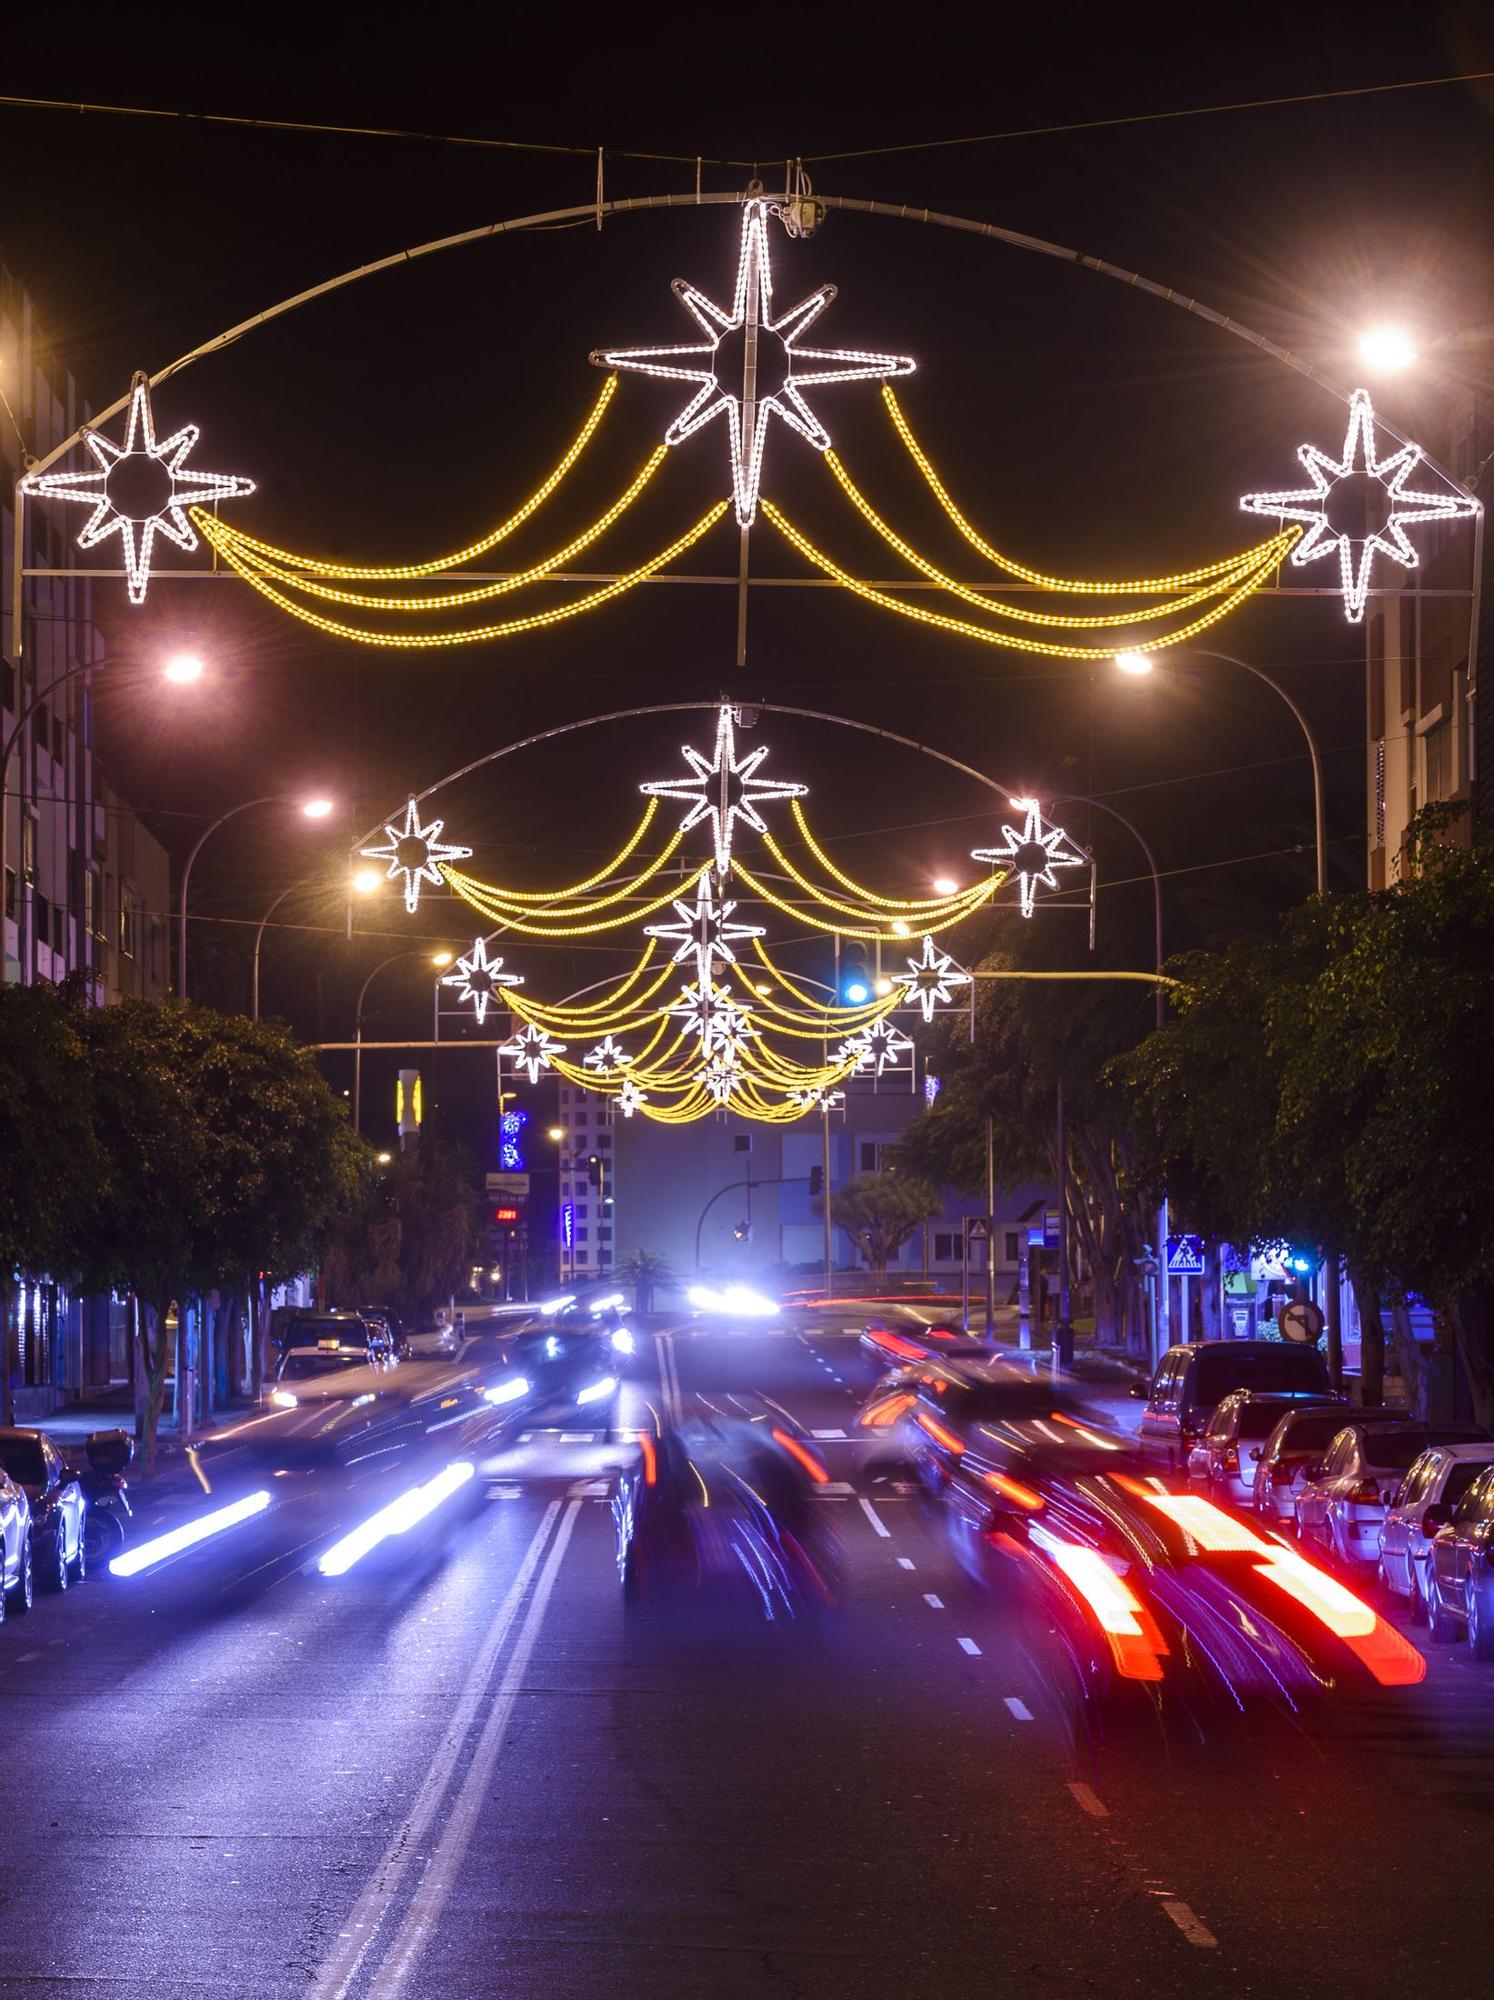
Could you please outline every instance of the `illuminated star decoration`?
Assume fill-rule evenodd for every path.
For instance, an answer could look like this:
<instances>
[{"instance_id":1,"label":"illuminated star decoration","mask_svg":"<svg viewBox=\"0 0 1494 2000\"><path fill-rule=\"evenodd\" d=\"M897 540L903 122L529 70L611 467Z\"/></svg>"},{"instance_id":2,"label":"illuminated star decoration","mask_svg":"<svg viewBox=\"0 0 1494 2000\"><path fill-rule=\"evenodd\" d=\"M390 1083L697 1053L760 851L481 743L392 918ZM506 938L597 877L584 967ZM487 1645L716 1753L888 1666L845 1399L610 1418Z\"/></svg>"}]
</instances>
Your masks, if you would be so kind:
<instances>
[{"instance_id":1,"label":"illuminated star decoration","mask_svg":"<svg viewBox=\"0 0 1494 2000\"><path fill-rule=\"evenodd\" d=\"M1059 887L1054 868L1083 865L1087 857L1070 846L1067 834L1060 828L1044 825L1040 802L1030 798L1011 800L1012 807L1026 814L1022 829L1005 825L1001 830L1003 847L972 851L971 858L1018 874L1022 917L1032 917L1037 884L1053 889Z\"/></svg>"},{"instance_id":2,"label":"illuminated star decoration","mask_svg":"<svg viewBox=\"0 0 1494 2000\"><path fill-rule=\"evenodd\" d=\"M195 551L199 539L184 510L190 506L254 492L252 479L187 470L184 463L199 439L199 426L187 425L159 443L155 436L148 378L138 373L133 380L124 442L121 447L90 428L82 437L98 469L80 473L41 473L21 480L24 492L93 505L94 511L76 540L79 549L91 549L111 535L120 535L130 603L143 603L150 575L154 538L158 532L185 552Z\"/></svg>"},{"instance_id":3,"label":"illuminated star decoration","mask_svg":"<svg viewBox=\"0 0 1494 2000\"><path fill-rule=\"evenodd\" d=\"M1296 491L1257 493L1241 497L1242 509L1310 524L1290 554L1295 567L1338 551L1343 602L1349 622L1362 621L1374 555L1378 552L1411 569L1419 566L1419 556L1404 532L1404 524L1477 515L1480 503L1468 495L1414 491L1405 484L1422 460L1422 447L1410 442L1384 461L1377 461L1374 411L1367 391L1354 391L1342 453L1337 462L1307 443L1298 447L1298 456L1312 484Z\"/></svg>"},{"instance_id":4,"label":"illuminated star decoration","mask_svg":"<svg viewBox=\"0 0 1494 2000\"><path fill-rule=\"evenodd\" d=\"M594 1070L601 1077L612 1077L633 1059L609 1034L582 1058L584 1067Z\"/></svg>"},{"instance_id":5,"label":"illuminated star decoration","mask_svg":"<svg viewBox=\"0 0 1494 2000\"><path fill-rule=\"evenodd\" d=\"M729 313L684 280L673 281L675 294L705 336L704 342L595 351L589 358L594 364L699 384L696 394L665 432L665 445L677 445L719 414L726 413L736 519L747 528L755 519L768 418L774 414L821 452L830 449L831 439L800 393L805 387L846 381L877 380L911 373L916 365L910 357L867 351L800 347L799 340L834 298L837 287L825 284L775 319L773 315L771 266L767 234L768 202L754 197L743 204L739 261L732 307Z\"/></svg>"},{"instance_id":6,"label":"illuminated star decoration","mask_svg":"<svg viewBox=\"0 0 1494 2000\"><path fill-rule=\"evenodd\" d=\"M483 1025L490 1004L501 988L524 983L521 975L502 972L503 958L488 959L486 939L478 936L467 954L458 957L455 968L442 976L440 984L458 989L458 1002L473 1004L477 1025Z\"/></svg>"},{"instance_id":7,"label":"illuminated star decoration","mask_svg":"<svg viewBox=\"0 0 1494 2000\"><path fill-rule=\"evenodd\" d=\"M631 1118L639 1107L648 1103L649 1099L647 1093L641 1091L633 1079L627 1078L624 1082L613 1102L625 1118Z\"/></svg>"},{"instance_id":8,"label":"illuminated star decoration","mask_svg":"<svg viewBox=\"0 0 1494 2000\"><path fill-rule=\"evenodd\" d=\"M870 1067L878 1077L903 1056L911 1053L914 1045L910 1038L888 1020L877 1020L845 1041L839 1052L842 1060L854 1060L856 1070L860 1072Z\"/></svg>"},{"instance_id":9,"label":"illuminated star decoration","mask_svg":"<svg viewBox=\"0 0 1494 2000\"><path fill-rule=\"evenodd\" d=\"M444 821L437 818L424 827L420 825L416 799L409 799L403 824L385 824L383 844L360 850L363 858L388 862L386 880L404 875L403 891L405 907L412 915L417 909L422 881L441 887L440 864L446 861L469 858L472 852L469 847L440 842Z\"/></svg>"},{"instance_id":10,"label":"illuminated star decoration","mask_svg":"<svg viewBox=\"0 0 1494 2000\"><path fill-rule=\"evenodd\" d=\"M839 1089L818 1089L805 1087L789 1091L787 1101L804 1110L819 1108L827 1111L841 1107L845 1101L845 1092Z\"/></svg>"},{"instance_id":11,"label":"illuminated star decoration","mask_svg":"<svg viewBox=\"0 0 1494 2000\"><path fill-rule=\"evenodd\" d=\"M932 1022L936 1005L950 1003L955 987L971 984L971 975L958 967L952 957L935 946L931 935L922 939L921 958L906 960L911 971L896 976L909 1002L920 1006L925 1022Z\"/></svg>"},{"instance_id":12,"label":"illuminated star decoration","mask_svg":"<svg viewBox=\"0 0 1494 2000\"><path fill-rule=\"evenodd\" d=\"M733 709L724 704L719 712L714 754L712 761L691 746L682 746L682 753L694 776L645 783L639 787L643 795L689 802L691 809L679 827L685 833L705 819L710 819L717 873L724 880L730 869L733 825L738 819L758 833L768 830L756 807L762 801L807 796L808 787L801 783L759 778L755 774L769 751L765 744L738 758L736 753Z\"/></svg>"},{"instance_id":13,"label":"illuminated star decoration","mask_svg":"<svg viewBox=\"0 0 1494 2000\"><path fill-rule=\"evenodd\" d=\"M721 1046L704 1066L700 1077L714 1103L725 1106L742 1076L736 1051L733 1047Z\"/></svg>"},{"instance_id":14,"label":"illuminated star decoration","mask_svg":"<svg viewBox=\"0 0 1494 2000\"><path fill-rule=\"evenodd\" d=\"M678 1002L662 1011L680 1019L686 1030L698 1038L704 1053L737 1049L756 1031L747 1020L748 1008L733 1001L722 988L691 983L683 988Z\"/></svg>"},{"instance_id":15,"label":"illuminated star decoration","mask_svg":"<svg viewBox=\"0 0 1494 2000\"><path fill-rule=\"evenodd\" d=\"M645 934L678 944L671 963L678 965L694 955L699 986L709 987L715 962L735 965L734 942L765 935L765 927L730 922L731 914L738 905L733 901L716 902L710 873L703 872L698 882L695 904L676 899L673 903L678 922L645 926Z\"/></svg>"},{"instance_id":16,"label":"illuminated star decoration","mask_svg":"<svg viewBox=\"0 0 1494 2000\"><path fill-rule=\"evenodd\" d=\"M510 1041L500 1045L500 1053L513 1056L518 1067L527 1070L531 1084L537 1083L540 1070L551 1068L554 1055L564 1052L567 1045L554 1040L545 1029L530 1023Z\"/></svg>"}]
</instances>

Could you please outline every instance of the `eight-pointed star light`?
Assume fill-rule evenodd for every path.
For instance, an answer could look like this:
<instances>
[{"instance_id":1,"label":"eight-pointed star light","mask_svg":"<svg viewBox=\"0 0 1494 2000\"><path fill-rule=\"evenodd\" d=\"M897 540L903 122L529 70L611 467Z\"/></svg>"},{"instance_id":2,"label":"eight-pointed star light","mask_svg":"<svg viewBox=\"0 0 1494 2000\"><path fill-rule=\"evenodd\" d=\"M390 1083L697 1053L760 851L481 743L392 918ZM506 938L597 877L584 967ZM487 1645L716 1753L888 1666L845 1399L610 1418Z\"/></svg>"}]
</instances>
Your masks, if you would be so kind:
<instances>
[{"instance_id":1,"label":"eight-pointed star light","mask_svg":"<svg viewBox=\"0 0 1494 2000\"><path fill-rule=\"evenodd\" d=\"M739 260L732 306L728 313L687 281L674 280L674 292L705 337L704 342L593 351L592 363L699 384L696 394L665 432L665 445L676 445L722 412L726 413L736 518L742 527L750 527L757 511L763 453L769 417L774 414L821 452L830 449L831 439L800 392L810 386L905 375L916 367L911 357L862 350L805 348L799 340L835 297L836 287L826 283L774 319L767 225L769 202L755 196L743 204Z\"/></svg>"},{"instance_id":2,"label":"eight-pointed star light","mask_svg":"<svg viewBox=\"0 0 1494 2000\"><path fill-rule=\"evenodd\" d=\"M677 922L644 926L646 935L678 944L671 962L678 965L694 955L698 982L702 989L710 985L715 962L735 965L734 943L766 934L763 926L730 922L736 904L733 900L716 901L711 873L704 870L698 879L694 905L682 900L673 901Z\"/></svg>"},{"instance_id":3,"label":"eight-pointed star light","mask_svg":"<svg viewBox=\"0 0 1494 2000\"><path fill-rule=\"evenodd\" d=\"M922 939L922 957L908 959L909 972L897 975L897 983L903 986L908 1002L920 1006L925 1022L932 1022L935 1006L952 1001L954 987L971 984L971 975L957 966L951 956L935 947L931 935Z\"/></svg>"},{"instance_id":4,"label":"eight-pointed star light","mask_svg":"<svg viewBox=\"0 0 1494 2000\"><path fill-rule=\"evenodd\" d=\"M440 984L458 989L458 1002L473 1004L477 1025L483 1025L489 1006L502 988L523 983L522 976L502 971L504 960L500 957L489 959L486 938L477 937L468 953L459 957L453 970L443 975Z\"/></svg>"},{"instance_id":5,"label":"eight-pointed star light","mask_svg":"<svg viewBox=\"0 0 1494 2000\"><path fill-rule=\"evenodd\" d=\"M540 1071L551 1067L554 1056L565 1051L567 1045L553 1039L547 1031L533 1023L528 1023L522 1032L500 1046L500 1053L512 1056L518 1067L527 1070L530 1084L537 1083Z\"/></svg>"},{"instance_id":6,"label":"eight-pointed star light","mask_svg":"<svg viewBox=\"0 0 1494 2000\"><path fill-rule=\"evenodd\" d=\"M767 829L756 806L763 801L805 796L808 789L803 783L759 778L755 774L769 751L763 744L740 758L736 755L734 713L727 703L720 708L713 758L709 760L691 745L682 746L682 753L694 776L643 783L639 789L645 796L667 798L689 803L691 809L679 826L684 833L705 819L710 820L717 872L724 879L730 869L733 824L739 819L757 833Z\"/></svg>"},{"instance_id":7,"label":"eight-pointed star light","mask_svg":"<svg viewBox=\"0 0 1494 2000\"><path fill-rule=\"evenodd\" d=\"M423 827L419 821L417 801L413 797L409 799L403 823L389 823L384 826L384 840L381 845L360 850L363 858L388 862L386 880L404 875L403 892L406 909L413 914L417 909L422 881L441 887L440 863L471 857L472 850L466 846L441 842L444 820L435 819Z\"/></svg>"},{"instance_id":8,"label":"eight-pointed star light","mask_svg":"<svg viewBox=\"0 0 1494 2000\"><path fill-rule=\"evenodd\" d=\"M1087 857L1070 846L1067 834L1060 828L1044 824L1039 800L1013 799L1012 806L1026 815L1021 830L1009 825L1001 827L1003 846L971 851L971 858L1018 874L1022 917L1032 917L1037 884L1054 890L1059 886L1053 869L1082 865Z\"/></svg>"}]
</instances>

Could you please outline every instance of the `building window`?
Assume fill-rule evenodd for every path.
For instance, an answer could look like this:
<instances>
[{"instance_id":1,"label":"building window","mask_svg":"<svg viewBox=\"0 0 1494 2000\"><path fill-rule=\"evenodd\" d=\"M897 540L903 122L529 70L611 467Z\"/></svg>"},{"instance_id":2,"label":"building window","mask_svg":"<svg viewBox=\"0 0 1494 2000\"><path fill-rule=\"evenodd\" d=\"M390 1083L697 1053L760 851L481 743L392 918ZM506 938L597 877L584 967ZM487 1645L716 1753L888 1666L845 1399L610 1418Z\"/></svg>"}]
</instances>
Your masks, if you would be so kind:
<instances>
[{"instance_id":1,"label":"building window","mask_svg":"<svg viewBox=\"0 0 1494 2000\"><path fill-rule=\"evenodd\" d=\"M575 1228L574 1235L574 1240L578 1243L582 1243L588 1241L588 1228L584 1225L579 1225Z\"/></svg>"},{"instance_id":2,"label":"building window","mask_svg":"<svg viewBox=\"0 0 1494 2000\"><path fill-rule=\"evenodd\" d=\"M137 929L140 910L140 900L136 893L121 882L119 904L118 947L122 957L133 959L137 948Z\"/></svg>"},{"instance_id":3,"label":"building window","mask_svg":"<svg viewBox=\"0 0 1494 2000\"><path fill-rule=\"evenodd\" d=\"M1010 1265L1016 1265L1019 1261L1020 1251L1019 1232L1009 1230L1004 1233L1004 1262Z\"/></svg>"},{"instance_id":4,"label":"building window","mask_svg":"<svg viewBox=\"0 0 1494 2000\"><path fill-rule=\"evenodd\" d=\"M883 1152L887 1149L885 1142L874 1140L861 1140L859 1144L859 1171L863 1173L874 1173L879 1171Z\"/></svg>"},{"instance_id":5,"label":"building window","mask_svg":"<svg viewBox=\"0 0 1494 2000\"><path fill-rule=\"evenodd\" d=\"M1443 721L1424 733L1424 799L1430 803L1450 798L1456 790L1454 759L1453 733L1450 721Z\"/></svg>"},{"instance_id":6,"label":"building window","mask_svg":"<svg viewBox=\"0 0 1494 2000\"><path fill-rule=\"evenodd\" d=\"M961 1237L951 1232L939 1231L933 1235L933 1261L940 1264L961 1261Z\"/></svg>"},{"instance_id":7,"label":"building window","mask_svg":"<svg viewBox=\"0 0 1494 2000\"><path fill-rule=\"evenodd\" d=\"M3 707L14 714L16 707L16 675L14 667L8 662L0 663L0 674L4 674L0 681L0 688L3 688Z\"/></svg>"},{"instance_id":8,"label":"building window","mask_svg":"<svg viewBox=\"0 0 1494 2000\"><path fill-rule=\"evenodd\" d=\"M54 905L52 909L52 944L54 952L61 955L65 948L65 915L62 906Z\"/></svg>"},{"instance_id":9,"label":"building window","mask_svg":"<svg viewBox=\"0 0 1494 2000\"><path fill-rule=\"evenodd\" d=\"M35 939L38 944L50 948L52 915L50 901L38 891L33 894L33 927Z\"/></svg>"},{"instance_id":10,"label":"building window","mask_svg":"<svg viewBox=\"0 0 1494 2000\"><path fill-rule=\"evenodd\" d=\"M59 765L64 761L64 725L61 717L55 715L52 719L52 756Z\"/></svg>"},{"instance_id":11,"label":"building window","mask_svg":"<svg viewBox=\"0 0 1494 2000\"><path fill-rule=\"evenodd\" d=\"M602 1131L598 1133L596 1142L598 1147L603 1150L610 1149L613 1140L610 1132Z\"/></svg>"}]
</instances>

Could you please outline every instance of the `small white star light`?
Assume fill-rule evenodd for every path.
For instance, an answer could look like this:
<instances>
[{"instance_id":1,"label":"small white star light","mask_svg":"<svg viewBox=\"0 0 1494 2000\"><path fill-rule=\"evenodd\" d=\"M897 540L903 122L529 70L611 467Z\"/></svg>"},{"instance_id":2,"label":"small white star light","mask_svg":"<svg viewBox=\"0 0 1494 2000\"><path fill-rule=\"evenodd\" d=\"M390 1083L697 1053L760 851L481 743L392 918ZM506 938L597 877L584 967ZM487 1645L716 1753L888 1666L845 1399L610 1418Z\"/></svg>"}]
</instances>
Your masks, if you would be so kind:
<instances>
[{"instance_id":1,"label":"small white star light","mask_svg":"<svg viewBox=\"0 0 1494 2000\"><path fill-rule=\"evenodd\" d=\"M845 1102L845 1092L839 1089L821 1089L803 1087L790 1090L786 1101L802 1110L821 1109L827 1111L842 1107Z\"/></svg>"},{"instance_id":2,"label":"small white star light","mask_svg":"<svg viewBox=\"0 0 1494 2000\"><path fill-rule=\"evenodd\" d=\"M540 1070L551 1068L554 1055L565 1052L566 1045L553 1039L546 1030L530 1022L519 1034L500 1046L500 1053L514 1057L518 1067L527 1070L531 1084L537 1083Z\"/></svg>"},{"instance_id":3,"label":"small white star light","mask_svg":"<svg viewBox=\"0 0 1494 2000\"><path fill-rule=\"evenodd\" d=\"M522 976L504 972L502 957L488 959L486 938L475 938L470 951L458 958L454 969L442 976L440 984L458 989L458 1002L473 1004L477 1025L484 1024L489 1006L503 988L524 983Z\"/></svg>"},{"instance_id":4,"label":"small white star light","mask_svg":"<svg viewBox=\"0 0 1494 2000\"><path fill-rule=\"evenodd\" d=\"M821 452L830 448L831 439L800 393L806 387L849 381L877 380L911 373L916 365L910 357L861 350L804 348L798 342L836 295L836 286L826 284L774 319L767 226L769 203L755 196L743 204L738 270L730 313L683 279L674 281L675 294L705 336L704 342L594 351L593 364L699 384L696 394L665 432L665 445L677 445L722 412L726 413L736 518L744 529L753 523L758 503L762 459L769 417L774 414Z\"/></svg>"},{"instance_id":5,"label":"small white star light","mask_svg":"<svg viewBox=\"0 0 1494 2000\"><path fill-rule=\"evenodd\" d=\"M903 986L907 1000L920 1007L925 1022L931 1022L937 1005L948 1004L952 1001L955 987L971 984L971 975L959 967L951 957L936 947L931 936L922 938L922 952L920 958L907 960L910 972L897 975L897 983Z\"/></svg>"},{"instance_id":6,"label":"small white star light","mask_svg":"<svg viewBox=\"0 0 1494 2000\"><path fill-rule=\"evenodd\" d=\"M1026 815L1021 830L1008 825L1001 828L1003 847L972 851L971 857L1018 874L1022 917L1032 917L1037 884L1054 890L1059 886L1053 869L1082 865L1088 857L1072 848L1063 829L1044 825L1040 802L1031 798L1010 800L1012 807Z\"/></svg>"},{"instance_id":7,"label":"small white star light","mask_svg":"<svg viewBox=\"0 0 1494 2000\"><path fill-rule=\"evenodd\" d=\"M879 1076L890 1066L895 1066L901 1057L910 1054L914 1046L912 1040L889 1021L883 1019L875 1022L847 1039L841 1046L839 1055L842 1060L853 1060L857 1073L869 1069Z\"/></svg>"},{"instance_id":8,"label":"small white star light","mask_svg":"<svg viewBox=\"0 0 1494 2000\"><path fill-rule=\"evenodd\" d=\"M154 539L158 532L187 553L196 549L199 539L185 512L186 507L255 491L252 479L187 470L185 462L200 437L199 426L187 425L160 442L155 437L148 377L138 373L133 380L124 443L118 446L98 432L85 428L82 437L98 469L79 473L41 473L24 477L20 485L26 493L88 504L95 509L77 539L78 548L91 549L113 534L120 536L130 602L143 603L150 575Z\"/></svg>"},{"instance_id":9,"label":"small white star light","mask_svg":"<svg viewBox=\"0 0 1494 2000\"><path fill-rule=\"evenodd\" d=\"M726 1105L742 1075L735 1048L721 1046L710 1058L701 1072L701 1079L714 1104Z\"/></svg>"},{"instance_id":10,"label":"small white star light","mask_svg":"<svg viewBox=\"0 0 1494 2000\"><path fill-rule=\"evenodd\" d=\"M683 833L707 818L711 824L717 872L724 879L730 869L733 826L738 819L758 833L767 829L756 807L763 801L808 795L803 783L759 778L755 774L769 752L764 744L739 758L736 754L734 712L729 704L720 708L713 758L709 760L692 746L682 746L682 753L694 776L645 783L639 787L644 795L688 802L691 809L680 825Z\"/></svg>"},{"instance_id":11,"label":"small white star light","mask_svg":"<svg viewBox=\"0 0 1494 2000\"><path fill-rule=\"evenodd\" d=\"M699 986L709 987L715 962L733 966L737 960L732 945L743 940L764 935L764 927L730 922L731 915L737 906L734 901L716 902L710 873L701 873L694 905L682 900L673 901L677 922L645 926L645 935L677 943L671 963L679 965L694 955Z\"/></svg>"},{"instance_id":12,"label":"small white star light","mask_svg":"<svg viewBox=\"0 0 1494 2000\"><path fill-rule=\"evenodd\" d=\"M662 1011L680 1020L684 1028L699 1039L703 1052L735 1050L757 1032L748 1021L748 1006L734 1002L722 988L691 983L682 988L679 1001Z\"/></svg>"},{"instance_id":13,"label":"small white star light","mask_svg":"<svg viewBox=\"0 0 1494 2000\"><path fill-rule=\"evenodd\" d=\"M583 1066L596 1072L599 1077L607 1078L614 1076L633 1060L609 1032L603 1040L583 1056Z\"/></svg>"},{"instance_id":14,"label":"small white star light","mask_svg":"<svg viewBox=\"0 0 1494 2000\"><path fill-rule=\"evenodd\" d=\"M413 914L418 908L421 882L427 882L436 887L441 887L440 863L471 857L470 847L441 842L444 820L436 819L424 826L420 824L416 799L410 798L402 826L398 822L385 824L383 844L360 850L363 858L388 862L386 880L404 875L403 892L406 909Z\"/></svg>"},{"instance_id":15,"label":"small white star light","mask_svg":"<svg viewBox=\"0 0 1494 2000\"><path fill-rule=\"evenodd\" d=\"M627 1077L613 1102L625 1118L631 1118L636 1110L649 1102L648 1094L641 1090L633 1079Z\"/></svg>"},{"instance_id":16,"label":"small white star light","mask_svg":"<svg viewBox=\"0 0 1494 2000\"><path fill-rule=\"evenodd\" d=\"M1338 551L1343 602L1349 622L1362 621L1374 555L1378 552L1411 569L1419 565L1419 556L1404 532L1406 524L1477 515L1480 505L1471 495L1414 491L1406 483L1422 460L1422 447L1411 442L1383 461L1377 460L1374 413L1369 393L1357 389L1351 398L1349 419L1341 457L1336 462L1310 444L1299 445L1298 456L1312 483L1304 489L1243 495L1239 505L1247 511L1308 523L1308 530L1292 549L1291 560L1295 567Z\"/></svg>"}]
</instances>

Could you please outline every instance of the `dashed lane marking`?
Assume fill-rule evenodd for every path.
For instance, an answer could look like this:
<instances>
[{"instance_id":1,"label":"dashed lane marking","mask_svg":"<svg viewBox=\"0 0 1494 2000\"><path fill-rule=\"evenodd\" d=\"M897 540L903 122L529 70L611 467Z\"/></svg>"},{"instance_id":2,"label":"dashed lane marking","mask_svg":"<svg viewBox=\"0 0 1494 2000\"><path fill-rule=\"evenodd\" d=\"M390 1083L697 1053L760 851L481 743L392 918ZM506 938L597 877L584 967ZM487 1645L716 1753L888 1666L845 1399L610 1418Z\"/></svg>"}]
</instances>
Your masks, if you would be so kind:
<instances>
[{"instance_id":1,"label":"dashed lane marking","mask_svg":"<svg viewBox=\"0 0 1494 2000\"><path fill-rule=\"evenodd\" d=\"M1067 1787L1081 1808L1091 1816L1099 1818L1108 1817L1108 1809L1089 1785L1078 1782L1069 1782Z\"/></svg>"},{"instance_id":2,"label":"dashed lane marking","mask_svg":"<svg viewBox=\"0 0 1494 2000\"><path fill-rule=\"evenodd\" d=\"M934 1593L924 1593L924 1601L931 1609L940 1610L944 1608L942 1599Z\"/></svg>"},{"instance_id":3,"label":"dashed lane marking","mask_svg":"<svg viewBox=\"0 0 1494 2000\"><path fill-rule=\"evenodd\" d=\"M1022 1699L1015 1697L1004 1697L1004 1704L1015 1718L1020 1721L1029 1722L1034 1720L1033 1714Z\"/></svg>"},{"instance_id":4,"label":"dashed lane marking","mask_svg":"<svg viewBox=\"0 0 1494 2000\"><path fill-rule=\"evenodd\" d=\"M1187 1904L1180 1901L1169 1900L1160 1902L1160 1907L1177 1927L1190 1944L1202 1948L1217 1948L1218 1941L1211 1931L1202 1923Z\"/></svg>"},{"instance_id":5,"label":"dashed lane marking","mask_svg":"<svg viewBox=\"0 0 1494 2000\"><path fill-rule=\"evenodd\" d=\"M974 1639L966 1636L960 1636L957 1641L958 1645L970 1656L981 1656L981 1649Z\"/></svg>"},{"instance_id":6,"label":"dashed lane marking","mask_svg":"<svg viewBox=\"0 0 1494 2000\"><path fill-rule=\"evenodd\" d=\"M844 1440L847 1432L842 1428L835 1429L816 1429L811 1431L811 1436L818 1441Z\"/></svg>"},{"instance_id":7,"label":"dashed lane marking","mask_svg":"<svg viewBox=\"0 0 1494 2000\"><path fill-rule=\"evenodd\" d=\"M891 1536L890 1531L882 1521L875 1511L871 1503L865 1497L861 1497L859 1503L866 1517L879 1537L890 1540Z\"/></svg>"},{"instance_id":8,"label":"dashed lane marking","mask_svg":"<svg viewBox=\"0 0 1494 2000\"><path fill-rule=\"evenodd\" d=\"M903 1556L896 1557L899 1567L909 1571L914 1570L915 1566L914 1562L910 1559Z\"/></svg>"}]
</instances>

